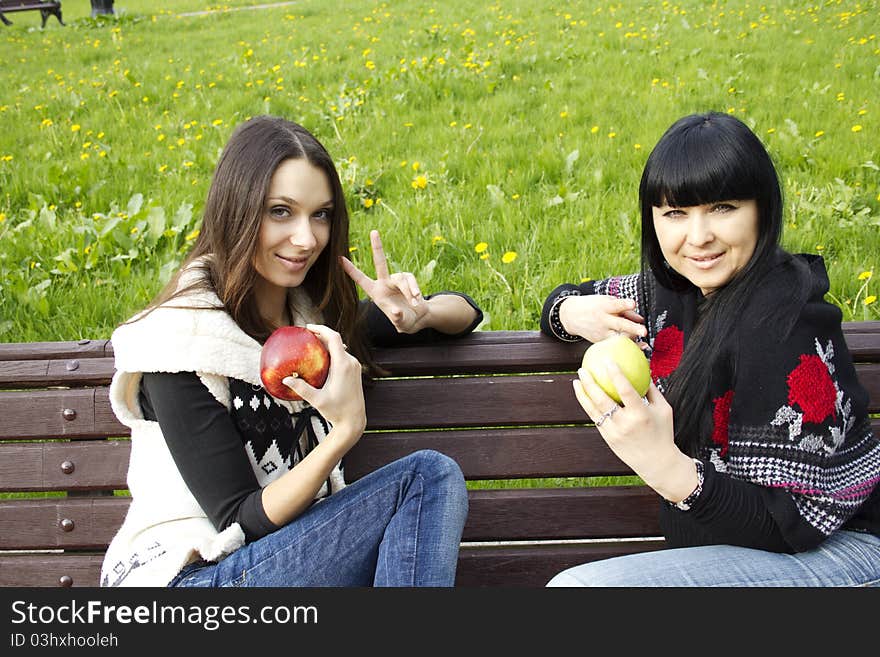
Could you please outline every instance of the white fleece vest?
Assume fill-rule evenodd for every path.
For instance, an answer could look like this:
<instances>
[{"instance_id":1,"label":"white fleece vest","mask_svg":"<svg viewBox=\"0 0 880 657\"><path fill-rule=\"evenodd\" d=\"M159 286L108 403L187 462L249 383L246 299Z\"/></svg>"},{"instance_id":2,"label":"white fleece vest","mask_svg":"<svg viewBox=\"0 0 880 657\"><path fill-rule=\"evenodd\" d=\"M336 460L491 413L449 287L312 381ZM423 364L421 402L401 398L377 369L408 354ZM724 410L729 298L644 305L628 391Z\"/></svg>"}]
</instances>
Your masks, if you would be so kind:
<instances>
[{"instance_id":1,"label":"white fleece vest","mask_svg":"<svg viewBox=\"0 0 880 657\"><path fill-rule=\"evenodd\" d=\"M158 423L144 420L138 400L139 383L144 372L195 372L216 399L229 408L231 403L228 382L231 377L259 386L260 344L242 331L225 311L201 309L205 307L220 307L219 299L212 293L198 293L172 302L149 313L142 319L119 327L112 335L116 370L110 386L110 401L116 417L131 430L131 452L127 481L133 499L122 526L110 544L102 566L100 586L165 586L185 565L199 559L217 562L244 544L244 534L238 522L218 532L189 490L174 463ZM320 317L303 315L300 309L312 306L294 298L295 324L320 323ZM344 488L343 476L338 464L330 475L331 491L319 491L318 496ZM305 403L279 401L294 413L300 411ZM284 469L279 469L276 476L284 475Z\"/></svg>"}]
</instances>

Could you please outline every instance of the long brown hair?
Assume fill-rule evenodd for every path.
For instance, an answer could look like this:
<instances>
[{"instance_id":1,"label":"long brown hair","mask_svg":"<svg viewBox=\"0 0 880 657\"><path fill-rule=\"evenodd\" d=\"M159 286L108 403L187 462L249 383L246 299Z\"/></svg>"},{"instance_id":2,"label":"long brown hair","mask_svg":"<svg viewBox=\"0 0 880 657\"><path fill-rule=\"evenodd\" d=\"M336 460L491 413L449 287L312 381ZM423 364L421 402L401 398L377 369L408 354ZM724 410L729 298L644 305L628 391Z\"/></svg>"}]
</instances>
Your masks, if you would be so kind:
<instances>
[{"instance_id":1,"label":"long brown hair","mask_svg":"<svg viewBox=\"0 0 880 657\"><path fill-rule=\"evenodd\" d=\"M200 289L212 290L219 297L223 308L246 334L263 343L275 327L259 314L253 289L258 275L253 264L269 186L276 169L285 160L303 158L325 173L333 195L333 212L329 242L309 272L302 285L312 303L323 315L325 324L339 332L352 353L371 369L375 367L359 326L358 297L355 285L340 267L339 258L349 253L349 217L339 177L330 155L318 140L302 126L279 117L258 115L237 127L224 148L214 173L204 208L201 228L192 250L175 276L149 305L148 310ZM201 268L204 274L197 282L179 288L180 275L189 267Z\"/></svg>"}]
</instances>

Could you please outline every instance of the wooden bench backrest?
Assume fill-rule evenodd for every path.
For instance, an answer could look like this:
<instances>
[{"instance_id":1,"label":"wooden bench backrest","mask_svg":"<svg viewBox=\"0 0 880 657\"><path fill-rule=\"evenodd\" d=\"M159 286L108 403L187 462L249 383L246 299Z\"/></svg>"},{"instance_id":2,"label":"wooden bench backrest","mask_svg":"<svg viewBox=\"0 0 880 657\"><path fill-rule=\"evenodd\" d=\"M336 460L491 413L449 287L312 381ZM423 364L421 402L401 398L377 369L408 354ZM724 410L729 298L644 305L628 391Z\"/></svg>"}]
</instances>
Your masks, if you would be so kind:
<instances>
[{"instance_id":1,"label":"wooden bench backrest","mask_svg":"<svg viewBox=\"0 0 880 657\"><path fill-rule=\"evenodd\" d=\"M586 345L558 343L535 332L487 332L435 345L379 350L377 359L392 374L367 386L368 433L346 457L346 476L352 481L383 464L420 448L434 448L456 458L468 481L632 475L631 471L609 451L573 397L569 384ZM130 499L113 491L124 490L129 451L128 430L117 421L110 408L107 386L113 373L112 345L107 340L64 343L0 344L0 492L24 494L0 501L0 567L0 586L96 585L102 552L122 521ZM589 560L660 547L656 496L644 486L558 487L472 488L458 575L458 585L541 586L559 569ZM869 389L873 413L880 411L880 322L846 323L845 333L863 384Z\"/></svg>"}]
</instances>

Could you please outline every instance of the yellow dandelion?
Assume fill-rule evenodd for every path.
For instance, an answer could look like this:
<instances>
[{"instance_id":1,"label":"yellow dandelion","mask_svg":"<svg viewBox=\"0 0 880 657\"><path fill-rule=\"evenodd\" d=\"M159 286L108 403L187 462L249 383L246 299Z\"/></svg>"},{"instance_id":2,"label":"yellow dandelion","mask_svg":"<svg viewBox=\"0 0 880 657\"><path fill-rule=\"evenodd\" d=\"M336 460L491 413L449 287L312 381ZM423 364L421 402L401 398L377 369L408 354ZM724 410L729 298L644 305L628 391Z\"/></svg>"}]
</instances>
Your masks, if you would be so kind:
<instances>
[{"instance_id":1,"label":"yellow dandelion","mask_svg":"<svg viewBox=\"0 0 880 657\"><path fill-rule=\"evenodd\" d=\"M594 134L598 133L599 130L599 126L595 126L594 124L591 129L591 133Z\"/></svg>"},{"instance_id":2,"label":"yellow dandelion","mask_svg":"<svg viewBox=\"0 0 880 657\"><path fill-rule=\"evenodd\" d=\"M475 252L479 253L483 253L484 252L488 249L488 243L484 242L479 242L481 243L476 244L474 248Z\"/></svg>"},{"instance_id":3,"label":"yellow dandelion","mask_svg":"<svg viewBox=\"0 0 880 657\"><path fill-rule=\"evenodd\" d=\"M184 163L183 161L183 166L188 168L193 166L194 164L194 162L190 161L185 161Z\"/></svg>"},{"instance_id":4,"label":"yellow dandelion","mask_svg":"<svg viewBox=\"0 0 880 657\"><path fill-rule=\"evenodd\" d=\"M821 130L817 131L814 136L817 137L815 138L822 137L825 133L825 131Z\"/></svg>"},{"instance_id":5,"label":"yellow dandelion","mask_svg":"<svg viewBox=\"0 0 880 657\"><path fill-rule=\"evenodd\" d=\"M863 304L866 306L874 303L877 299L876 295L869 295L863 300Z\"/></svg>"},{"instance_id":6,"label":"yellow dandelion","mask_svg":"<svg viewBox=\"0 0 880 657\"><path fill-rule=\"evenodd\" d=\"M78 124L73 124L71 127L71 131L73 132L77 132L81 130L81 126Z\"/></svg>"},{"instance_id":7,"label":"yellow dandelion","mask_svg":"<svg viewBox=\"0 0 880 657\"><path fill-rule=\"evenodd\" d=\"M503 264L508 264L513 262L517 257L517 253L513 251L508 251L503 254L501 259Z\"/></svg>"},{"instance_id":8,"label":"yellow dandelion","mask_svg":"<svg viewBox=\"0 0 880 657\"><path fill-rule=\"evenodd\" d=\"M859 132L863 129L862 125L857 124L852 126L851 131L855 133L855 132Z\"/></svg>"},{"instance_id":9,"label":"yellow dandelion","mask_svg":"<svg viewBox=\"0 0 880 657\"><path fill-rule=\"evenodd\" d=\"M569 115L567 111L564 111L560 112L560 118L567 118Z\"/></svg>"},{"instance_id":10,"label":"yellow dandelion","mask_svg":"<svg viewBox=\"0 0 880 657\"><path fill-rule=\"evenodd\" d=\"M488 260L490 256L490 254L488 253L484 253L480 255L480 259L483 260Z\"/></svg>"},{"instance_id":11,"label":"yellow dandelion","mask_svg":"<svg viewBox=\"0 0 880 657\"><path fill-rule=\"evenodd\" d=\"M0 223L5 222L6 220L7 215L4 213L0 212Z\"/></svg>"},{"instance_id":12,"label":"yellow dandelion","mask_svg":"<svg viewBox=\"0 0 880 657\"><path fill-rule=\"evenodd\" d=\"M872 277L874 271L870 270L866 270L859 274L858 279L859 280L861 281L868 280Z\"/></svg>"},{"instance_id":13,"label":"yellow dandelion","mask_svg":"<svg viewBox=\"0 0 880 657\"><path fill-rule=\"evenodd\" d=\"M821 251L824 250L824 246L822 245L816 245L816 247L815 247L817 251Z\"/></svg>"},{"instance_id":14,"label":"yellow dandelion","mask_svg":"<svg viewBox=\"0 0 880 657\"><path fill-rule=\"evenodd\" d=\"M415 189L425 189L427 185L427 178L423 175L419 175L411 182L411 186Z\"/></svg>"},{"instance_id":15,"label":"yellow dandelion","mask_svg":"<svg viewBox=\"0 0 880 657\"><path fill-rule=\"evenodd\" d=\"M185 236L185 240L188 241L192 241L196 239L199 235L201 230L197 228L192 231Z\"/></svg>"},{"instance_id":16,"label":"yellow dandelion","mask_svg":"<svg viewBox=\"0 0 880 657\"><path fill-rule=\"evenodd\" d=\"M588 282L592 280L591 277L583 277L580 282L583 283Z\"/></svg>"},{"instance_id":17,"label":"yellow dandelion","mask_svg":"<svg viewBox=\"0 0 880 657\"><path fill-rule=\"evenodd\" d=\"M374 205L374 201L373 199L368 197L369 198L364 198L362 201L364 207L368 209L372 207Z\"/></svg>"},{"instance_id":18,"label":"yellow dandelion","mask_svg":"<svg viewBox=\"0 0 880 657\"><path fill-rule=\"evenodd\" d=\"M358 250L358 247L356 246L350 246L349 249L349 253L352 253Z\"/></svg>"},{"instance_id":19,"label":"yellow dandelion","mask_svg":"<svg viewBox=\"0 0 880 657\"><path fill-rule=\"evenodd\" d=\"M420 163L418 161L414 161L412 164L412 167L413 171L418 171L420 167Z\"/></svg>"},{"instance_id":20,"label":"yellow dandelion","mask_svg":"<svg viewBox=\"0 0 880 657\"><path fill-rule=\"evenodd\" d=\"M219 126L223 124L223 119L218 119L220 118L213 120L212 123L213 126Z\"/></svg>"},{"instance_id":21,"label":"yellow dandelion","mask_svg":"<svg viewBox=\"0 0 880 657\"><path fill-rule=\"evenodd\" d=\"M612 131L608 133L608 138L611 139L615 138L617 135L617 133Z\"/></svg>"},{"instance_id":22,"label":"yellow dandelion","mask_svg":"<svg viewBox=\"0 0 880 657\"><path fill-rule=\"evenodd\" d=\"M439 235L436 235L432 237L432 245L435 245L439 243L445 243L445 238Z\"/></svg>"}]
</instances>

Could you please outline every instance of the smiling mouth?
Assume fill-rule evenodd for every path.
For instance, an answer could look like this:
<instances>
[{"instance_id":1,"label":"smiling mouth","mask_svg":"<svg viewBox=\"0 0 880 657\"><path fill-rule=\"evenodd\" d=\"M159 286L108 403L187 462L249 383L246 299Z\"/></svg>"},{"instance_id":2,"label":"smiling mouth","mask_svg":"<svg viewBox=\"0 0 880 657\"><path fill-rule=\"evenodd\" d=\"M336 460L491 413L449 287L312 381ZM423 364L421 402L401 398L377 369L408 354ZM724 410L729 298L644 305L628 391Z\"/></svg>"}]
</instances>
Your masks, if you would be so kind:
<instances>
[{"instance_id":1,"label":"smiling mouth","mask_svg":"<svg viewBox=\"0 0 880 657\"><path fill-rule=\"evenodd\" d=\"M723 252L718 254L703 256L689 256L688 258L693 264L699 268L708 268L714 265L717 261L723 257Z\"/></svg>"},{"instance_id":2,"label":"smiling mouth","mask_svg":"<svg viewBox=\"0 0 880 657\"><path fill-rule=\"evenodd\" d=\"M306 266L309 261L309 257L305 256L299 257L286 257L279 254L274 255L280 262L283 265L289 269L295 270L299 270Z\"/></svg>"}]
</instances>

